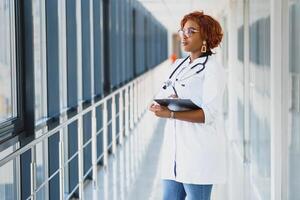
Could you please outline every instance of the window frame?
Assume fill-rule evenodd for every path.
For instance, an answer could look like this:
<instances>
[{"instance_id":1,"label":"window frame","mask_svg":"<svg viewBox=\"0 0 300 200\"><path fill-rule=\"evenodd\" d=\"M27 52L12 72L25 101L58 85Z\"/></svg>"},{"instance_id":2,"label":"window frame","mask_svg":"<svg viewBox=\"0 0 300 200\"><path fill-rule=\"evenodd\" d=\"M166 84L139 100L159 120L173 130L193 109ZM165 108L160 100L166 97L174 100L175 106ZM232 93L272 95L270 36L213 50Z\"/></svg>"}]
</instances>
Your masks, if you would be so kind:
<instances>
[{"instance_id":1,"label":"window frame","mask_svg":"<svg viewBox=\"0 0 300 200\"><path fill-rule=\"evenodd\" d=\"M33 53L34 49L33 40L34 40L33 29L32 2L26 2L19 0L15 0L13 7L14 7L14 12L13 17L15 18L14 22L15 30L15 60L16 84L15 82L16 90L16 94L17 116L0 124L0 151L5 149L14 144L19 143L19 148L26 145L34 139L35 121L35 90L31 88L35 88L34 77L34 58Z\"/></svg>"},{"instance_id":2,"label":"window frame","mask_svg":"<svg viewBox=\"0 0 300 200\"><path fill-rule=\"evenodd\" d=\"M15 82L12 85L16 91L14 96L15 98L14 100L16 108L15 114L17 115L5 121L0 123L0 148L7 145L2 145L21 133L24 129L24 89L23 85L24 81L24 72L22 68L22 39L21 35L22 29L20 21L21 21L20 15L21 11L20 6L20 1L15 0L13 4L13 8L8 8L13 9L13 13L12 13L14 20L12 25L14 25L14 40L13 47L10 51L14 53L13 60L14 66L12 66L15 73L15 80L11 79Z\"/></svg>"}]
</instances>

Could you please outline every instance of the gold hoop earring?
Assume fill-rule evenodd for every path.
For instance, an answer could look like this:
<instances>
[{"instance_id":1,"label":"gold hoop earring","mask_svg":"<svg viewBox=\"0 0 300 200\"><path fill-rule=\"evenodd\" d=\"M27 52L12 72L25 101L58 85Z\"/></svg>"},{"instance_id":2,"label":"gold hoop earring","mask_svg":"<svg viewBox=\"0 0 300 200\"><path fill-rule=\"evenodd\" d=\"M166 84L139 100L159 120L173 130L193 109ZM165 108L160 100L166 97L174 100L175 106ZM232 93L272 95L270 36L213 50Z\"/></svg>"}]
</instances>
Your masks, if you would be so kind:
<instances>
[{"instance_id":1,"label":"gold hoop earring","mask_svg":"<svg viewBox=\"0 0 300 200\"><path fill-rule=\"evenodd\" d=\"M207 41L203 41L203 44L201 48L201 52L204 53L207 51L206 42Z\"/></svg>"}]
</instances>

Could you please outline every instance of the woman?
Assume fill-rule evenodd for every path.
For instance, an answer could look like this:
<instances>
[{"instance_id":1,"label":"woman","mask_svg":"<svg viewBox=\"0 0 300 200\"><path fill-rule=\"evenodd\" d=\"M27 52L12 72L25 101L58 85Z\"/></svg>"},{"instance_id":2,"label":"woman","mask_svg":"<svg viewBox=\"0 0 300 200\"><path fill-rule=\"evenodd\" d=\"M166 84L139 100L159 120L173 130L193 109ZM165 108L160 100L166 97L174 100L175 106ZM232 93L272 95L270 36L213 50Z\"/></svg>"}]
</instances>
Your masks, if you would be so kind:
<instances>
[{"instance_id":1,"label":"woman","mask_svg":"<svg viewBox=\"0 0 300 200\"><path fill-rule=\"evenodd\" d=\"M219 45L223 37L221 26L216 20L202 12L195 12L185 15L181 22L181 29L178 31L181 38L181 42L184 50L189 53L189 57L182 59L177 59L171 68L168 78L163 87L160 96L166 98L171 96L176 98L189 99L200 108L193 110L171 110L167 107L161 106L157 104L152 104L149 109L157 116L163 118L168 118L165 129L163 149L162 169L163 189L163 200L170 200L185 199L186 196L188 200L209 200L213 184L225 183L226 179L226 158L225 137L223 127L223 117L222 110L223 94L226 82L225 71L217 62L214 54L211 50Z\"/></svg>"}]
</instances>

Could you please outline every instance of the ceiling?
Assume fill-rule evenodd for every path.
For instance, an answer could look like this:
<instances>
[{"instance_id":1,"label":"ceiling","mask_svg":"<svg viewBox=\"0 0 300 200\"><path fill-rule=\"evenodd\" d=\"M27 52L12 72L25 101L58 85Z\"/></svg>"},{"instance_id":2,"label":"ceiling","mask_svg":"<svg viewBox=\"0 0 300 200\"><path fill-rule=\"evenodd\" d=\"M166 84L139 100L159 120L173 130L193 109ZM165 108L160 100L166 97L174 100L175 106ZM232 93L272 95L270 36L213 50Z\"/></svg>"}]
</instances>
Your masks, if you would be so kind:
<instances>
[{"instance_id":1,"label":"ceiling","mask_svg":"<svg viewBox=\"0 0 300 200\"><path fill-rule=\"evenodd\" d=\"M184 15L192 11L198 10L206 13L215 17L225 8L225 4L226 0L137 0L140 2L170 31L175 33L179 28L180 21Z\"/></svg>"}]
</instances>

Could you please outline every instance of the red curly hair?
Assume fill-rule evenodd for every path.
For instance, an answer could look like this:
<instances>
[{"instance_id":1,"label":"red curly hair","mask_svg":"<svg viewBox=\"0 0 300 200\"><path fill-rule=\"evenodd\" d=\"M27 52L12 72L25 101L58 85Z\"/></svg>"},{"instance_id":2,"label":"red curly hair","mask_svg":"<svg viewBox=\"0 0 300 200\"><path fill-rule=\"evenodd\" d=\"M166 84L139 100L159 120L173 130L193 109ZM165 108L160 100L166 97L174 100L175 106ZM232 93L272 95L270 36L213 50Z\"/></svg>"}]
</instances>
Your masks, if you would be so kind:
<instances>
[{"instance_id":1,"label":"red curly hair","mask_svg":"<svg viewBox=\"0 0 300 200\"><path fill-rule=\"evenodd\" d=\"M223 32L219 22L210 16L203 13L204 12L195 11L184 16L182 20L181 21L181 28L183 28L185 24L188 20L191 20L195 22L199 25L199 30L202 38L206 41L207 47L209 50L214 48L218 46L222 40L223 36Z\"/></svg>"}]
</instances>

